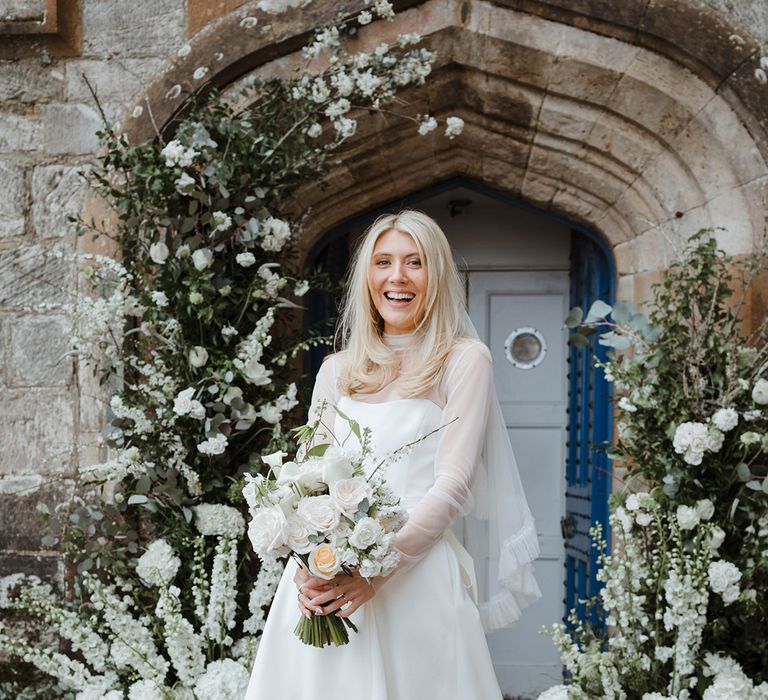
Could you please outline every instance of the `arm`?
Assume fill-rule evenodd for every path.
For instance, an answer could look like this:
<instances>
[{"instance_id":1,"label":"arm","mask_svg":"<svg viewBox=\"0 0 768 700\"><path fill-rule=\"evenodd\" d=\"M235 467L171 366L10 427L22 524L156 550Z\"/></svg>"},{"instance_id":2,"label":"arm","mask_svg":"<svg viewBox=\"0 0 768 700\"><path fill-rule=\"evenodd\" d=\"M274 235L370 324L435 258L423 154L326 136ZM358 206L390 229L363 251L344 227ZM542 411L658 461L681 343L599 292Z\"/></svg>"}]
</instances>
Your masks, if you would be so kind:
<instances>
[{"instance_id":1,"label":"arm","mask_svg":"<svg viewBox=\"0 0 768 700\"><path fill-rule=\"evenodd\" d=\"M337 359L335 355L330 355L325 358L319 370L314 384L310 408L308 412L307 422L312 423L320 416L321 422L311 444L305 444L302 448L309 449L315 444L332 441L330 431L333 427L335 417L335 413L331 405L337 403L338 399L336 363ZM300 449L297 458L303 459L304 449ZM319 410L325 400L326 404L321 416Z\"/></svg>"},{"instance_id":2,"label":"arm","mask_svg":"<svg viewBox=\"0 0 768 700\"><path fill-rule=\"evenodd\" d=\"M475 342L462 349L449 361L444 380L446 403L443 412L441 424L458 419L438 432L438 442L435 458L435 482L411 512L408 522L397 534L395 544L402 556L397 568L387 576L374 579L376 589L389 577L414 565L445 532L458 515L462 515L472 508L471 488L476 466L479 461L484 441L493 381L493 364L490 352L484 344Z\"/></svg>"}]
</instances>

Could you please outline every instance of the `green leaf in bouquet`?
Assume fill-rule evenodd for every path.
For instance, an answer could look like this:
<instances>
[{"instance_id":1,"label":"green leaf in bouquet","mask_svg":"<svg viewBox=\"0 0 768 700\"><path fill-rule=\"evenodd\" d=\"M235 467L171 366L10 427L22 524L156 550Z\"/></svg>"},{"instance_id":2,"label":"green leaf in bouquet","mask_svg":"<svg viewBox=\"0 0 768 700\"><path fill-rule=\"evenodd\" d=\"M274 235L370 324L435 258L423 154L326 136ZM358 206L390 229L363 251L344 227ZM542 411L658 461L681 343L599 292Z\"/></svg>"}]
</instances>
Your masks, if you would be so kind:
<instances>
[{"instance_id":1,"label":"green leaf in bouquet","mask_svg":"<svg viewBox=\"0 0 768 700\"><path fill-rule=\"evenodd\" d=\"M583 310L579 306L571 308L564 322L565 326L569 328L574 328L579 325L582 320L583 316Z\"/></svg>"},{"instance_id":2,"label":"green leaf in bouquet","mask_svg":"<svg viewBox=\"0 0 768 700\"><path fill-rule=\"evenodd\" d=\"M241 419L235 425L235 430L248 430L253 424L253 420Z\"/></svg>"},{"instance_id":3,"label":"green leaf in bouquet","mask_svg":"<svg viewBox=\"0 0 768 700\"><path fill-rule=\"evenodd\" d=\"M751 480L752 476L751 470L747 464L742 462L737 465L737 473L740 480L745 482Z\"/></svg>"},{"instance_id":4,"label":"green leaf in bouquet","mask_svg":"<svg viewBox=\"0 0 768 700\"><path fill-rule=\"evenodd\" d=\"M131 494L126 502L130 505L138 504L142 504L147 503L148 499L146 495L138 494Z\"/></svg>"},{"instance_id":5,"label":"green leaf in bouquet","mask_svg":"<svg viewBox=\"0 0 768 700\"><path fill-rule=\"evenodd\" d=\"M621 324L626 324L636 313L635 305L629 301L621 300L614 305L611 314L615 322Z\"/></svg>"},{"instance_id":6,"label":"green leaf in bouquet","mask_svg":"<svg viewBox=\"0 0 768 700\"><path fill-rule=\"evenodd\" d=\"M335 410L339 416L348 422L350 428L359 440L361 439L361 432L360 427L358 422L348 417L338 406L334 405Z\"/></svg>"},{"instance_id":7,"label":"green leaf in bouquet","mask_svg":"<svg viewBox=\"0 0 768 700\"><path fill-rule=\"evenodd\" d=\"M357 522L366 517L368 517L368 513L370 508L370 501L366 498L359 504L358 509L354 517L354 521Z\"/></svg>"},{"instance_id":8,"label":"green leaf in bouquet","mask_svg":"<svg viewBox=\"0 0 768 700\"><path fill-rule=\"evenodd\" d=\"M752 490L757 491L761 491L762 489L762 485L760 481L755 479L751 480L746 483L746 487Z\"/></svg>"},{"instance_id":9,"label":"green leaf in bouquet","mask_svg":"<svg viewBox=\"0 0 768 700\"><path fill-rule=\"evenodd\" d=\"M330 443L323 443L314 446L307 451L307 457L322 457L325 453L327 449L331 446Z\"/></svg>"},{"instance_id":10,"label":"green leaf in bouquet","mask_svg":"<svg viewBox=\"0 0 768 700\"><path fill-rule=\"evenodd\" d=\"M597 321L605 319L606 316L611 313L612 307L601 300L598 299L593 302L583 323L593 323Z\"/></svg>"},{"instance_id":11,"label":"green leaf in bouquet","mask_svg":"<svg viewBox=\"0 0 768 700\"><path fill-rule=\"evenodd\" d=\"M762 492L768 495L768 477L764 477L762 483Z\"/></svg>"},{"instance_id":12,"label":"green leaf in bouquet","mask_svg":"<svg viewBox=\"0 0 768 700\"><path fill-rule=\"evenodd\" d=\"M615 348L618 350L624 350L630 347L631 343L630 339L626 336L618 334L612 331L602 334L597 342L601 345Z\"/></svg>"},{"instance_id":13,"label":"green leaf in bouquet","mask_svg":"<svg viewBox=\"0 0 768 700\"><path fill-rule=\"evenodd\" d=\"M150 489L151 485L151 479L147 474L143 474L137 481L135 486L135 490L137 494L145 494Z\"/></svg>"}]
</instances>

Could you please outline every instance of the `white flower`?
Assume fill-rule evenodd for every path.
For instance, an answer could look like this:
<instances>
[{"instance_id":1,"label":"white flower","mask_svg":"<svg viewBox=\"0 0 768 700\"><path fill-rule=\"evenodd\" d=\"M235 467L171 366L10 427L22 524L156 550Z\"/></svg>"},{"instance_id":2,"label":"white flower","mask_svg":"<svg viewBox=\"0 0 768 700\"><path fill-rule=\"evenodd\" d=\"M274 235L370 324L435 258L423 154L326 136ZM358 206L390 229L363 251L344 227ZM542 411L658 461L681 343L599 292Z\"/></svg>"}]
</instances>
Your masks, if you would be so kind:
<instances>
[{"instance_id":1,"label":"white flower","mask_svg":"<svg viewBox=\"0 0 768 700\"><path fill-rule=\"evenodd\" d=\"M189 195L193 192L196 181L184 171L181 176L175 180L175 187L178 192L183 195Z\"/></svg>"},{"instance_id":2,"label":"white flower","mask_svg":"<svg viewBox=\"0 0 768 700\"><path fill-rule=\"evenodd\" d=\"M330 96L330 90L325 82L323 78L316 78L313 82L311 92L311 98L313 102L320 103L325 102Z\"/></svg>"},{"instance_id":3,"label":"white flower","mask_svg":"<svg viewBox=\"0 0 768 700\"><path fill-rule=\"evenodd\" d=\"M202 303L204 299L203 295L199 292L195 291L189 294L189 299L190 303L194 305L198 305Z\"/></svg>"},{"instance_id":4,"label":"white flower","mask_svg":"<svg viewBox=\"0 0 768 700\"><path fill-rule=\"evenodd\" d=\"M732 408L721 408L714 413L711 419L712 423L721 431L726 432L732 429L737 425L738 419L738 412Z\"/></svg>"},{"instance_id":5,"label":"white flower","mask_svg":"<svg viewBox=\"0 0 768 700\"><path fill-rule=\"evenodd\" d=\"M209 68L206 66L201 66L196 68L193 74L193 79L199 80L205 77L209 71Z\"/></svg>"},{"instance_id":6,"label":"white flower","mask_svg":"<svg viewBox=\"0 0 768 700\"><path fill-rule=\"evenodd\" d=\"M334 121L334 127L337 131L342 139L350 138L356 131L357 124L356 120L350 119L343 116L341 119Z\"/></svg>"},{"instance_id":7,"label":"white flower","mask_svg":"<svg viewBox=\"0 0 768 700\"><path fill-rule=\"evenodd\" d=\"M175 257L178 259L182 259L188 257L190 253L190 248L188 244L183 244L176 249Z\"/></svg>"},{"instance_id":8,"label":"white flower","mask_svg":"<svg viewBox=\"0 0 768 700\"><path fill-rule=\"evenodd\" d=\"M374 12L381 18L386 19L390 19L394 18L395 14L391 3L387 0L375 0L373 7Z\"/></svg>"},{"instance_id":9,"label":"white flower","mask_svg":"<svg viewBox=\"0 0 768 700\"><path fill-rule=\"evenodd\" d=\"M633 511L637 510L640 506L640 501L637 495L633 493L628 496L625 503L625 506L628 510Z\"/></svg>"},{"instance_id":10,"label":"white flower","mask_svg":"<svg viewBox=\"0 0 768 700\"><path fill-rule=\"evenodd\" d=\"M228 536L239 538L243 533L245 526L244 518L238 510L230 506L219 504L200 504L192 508L195 514L195 525L200 534L207 536Z\"/></svg>"},{"instance_id":11,"label":"white flower","mask_svg":"<svg viewBox=\"0 0 768 700\"><path fill-rule=\"evenodd\" d=\"M683 459L689 464L694 465L700 465L706 446L708 429L705 424L697 422L684 422L677 426L673 440L673 446L676 452L683 455Z\"/></svg>"},{"instance_id":12,"label":"white flower","mask_svg":"<svg viewBox=\"0 0 768 700\"><path fill-rule=\"evenodd\" d=\"M244 252L236 255L235 261L241 266L246 268L252 266L256 260L254 255L250 252Z\"/></svg>"},{"instance_id":13,"label":"white flower","mask_svg":"<svg viewBox=\"0 0 768 700\"><path fill-rule=\"evenodd\" d=\"M681 505L677 507L676 516L679 526L683 530L689 530L694 528L700 523L700 518L696 509L685 505Z\"/></svg>"},{"instance_id":14,"label":"white flower","mask_svg":"<svg viewBox=\"0 0 768 700\"><path fill-rule=\"evenodd\" d=\"M249 682L249 673L243 665L231 659L223 659L209 663L204 674L198 677L195 683L194 693L196 698L216 698L216 700L242 700L246 694Z\"/></svg>"},{"instance_id":15,"label":"white flower","mask_svg":"<svg viewBox=\"0 0 768 700\"><path fill-rule=\"evenodd\" d=\"M276 252L280 251L289 238L291 233L289 224L285 221L270 216L263 224L262 229L265 233L264 237L261 242L261 247L265 250Z\"/></svg>"},{"instance_id":16,"label":"white flower","mask_svg":"<svg viewBox=\"0 0 768 700\"><path fill-rule=\"evenodd\" d=\"M148 586L159 586L166 585L172 581L180 566L181 562L170 545L163 539L158 539L151 543L144 554L137 560L136 571L141 580Z\"/></svg>"},{"instance_id":17,"label":"white flower","mask_svg":"<svg viewBox=\"0 0 768 700\"><path fill-rule=\"evenodd\" d=\"M722 446L724 439L724 433L718 429L710 427L706 435L705 444L707 450L713 452L719 451Z\"/></svg>"},{"instance_id":18,"label":"white flower","mask_svg":"<svg viewBox=\"0 0 768 700\"><path fill-rule=\"evenodd\" d=\"M232 223L232 219L225 213L221 211L217 211L213 213L211 223L215 231L224 231L229 229Z\"/></svg>"},{"instance_id":19,"label":"white flower","mask_svg":"<svg viewBox=\"0 0 768 700\"><path fill-rule=\"evenodd\" d=\"M267 369L263 364L254 359L250 359L244 366L241 371L246 381L257 386L269 384L272 371Z\"/></svg>"},{"instance_id":20,"label":"white flower","mask_svg":"<svg viewBox=\"0 0 768 700\"><path fill-rule=\"evenodd\" d=\"M446 121L446 125L445 134L449 139L453 139L454 137L461 134L463 130L464 126L464 122L461 118L455 117L448 117Z\"/></svg>"},{"instance_id":21,"label":"white flower","mask_svg":"<svg viewBox=\"0 0 768 700\"><path fill-rule=\"evenodd\" d=\"M622 396L618 403L619 407L628 412L632 413L637 411L637 407L630 401L628 397Z\"/></svg>"},{"instance_id":22,"label":"white flower","mask_svg":"<svg viewBox=\"0 0 768 700\"><path fill-rule=\"evenodd\" d=\"M266 422L275 425L280 422L282 416L282 412L279 407L273 404L265 404L260 407L258 415Z\"/></svg>"},{"instance_id":23,"label":"white flower","mask_svg":"<svg viewBox=\"0 0 768 700\"><path fill-rule=\"evenodd\" d=\"M370 69L358 75L356 79L356 83L359 91L364 95L371 98L376 89L381 85L382 81L380 77L376 75Z\"/></svg>"},{"instance_id":24,"label":"white flower","mask_svg":"<svg viewBox=\"0 0 768 700\"><path fill-rule=\"evenodd\" d=\"M365 25L369 24L372 20L372 16L370 12L366 10L361 11L357 18L360 25Z\"/></svg>"},{"instance_id":25,"label":"white flower","mask_svg":"<svg viewBox=\"0 0 768 700\"><path fill-rule=\"evenodd\" d=\"M759 409L756 409L743 412L742 416L746 422L752 422L759 419L762 415L762 411Z\"/></svg>"},{"instance_id":26,"label":"white flower","mask_svg":"<svg viewBox=\"0 0 768 700\"><path fill-rule=\"evenodd\" d=\"M287 545L294 551L301 554L305 554L310 552L314 548L314 544L309 540L309 536L316 534L308 525L305 519L294 513L287 517L284 529L284 539Z\"/></svg>"},{"instance_id":27,"label":"white flower","mask_svg":"<svg viewBox=\"0 0 768 700\"><path fill-rule=\"evenodd\" d=\"M650 693L644 693L641 700L677 700L676 696L670 696L664 695L661 693L654 692Z\"/></svg>"},{"instance_id":28,"label":"white flower","mask_svg":"<svg viewBox=\"0 0 768 700\"><path fill-rule=\"evenodd\" d=\"M201 346L195 346L189 350L189 361L192 366L197 368L202 367L207 363L209 355L205 347Z\"/></svg>"},{"instance_id":29,"label":"white flower","mask_svg":"<svg viewBox=\"0 0 768 700\"><path fill-rule=\"evenodd\" d=\"M633 521L632 516L628 514L624 507L618 506L615 511L615 515L621 524L624 531L628 533L631 532L633 525Z\"/></svg>"},{"instance_id":30,"label":"white flower","mask_svg":"<svg viewBox=\"0 0 768 700\"><path fill-rule=\"evenodd\" d=\"M715 553L719 548L722 544L725 538L725 533L723 529L718 526L714 526L711 531L709 543L709 547L711 552Z\"/></svg>"},{"instance_id":31,"label":"white flower","mask_svg":"<svg viewBox=\"0 0 768 700\"><path fill-rule=\"evenodd\" d=\"M419 126L418 131L419 135L425 135L436 129L438 125L437 121L434 117L428 116L423 118Z\"/></svg>"},{"instance_id":32,"label":"white flower","mask_svg":"<svg viewBox=\"0 0 768 700\"><path fill-rule=\"evenodd\" d=\"M236 335L238 335L238 331L233 326L227 325L221 329L221 335L228 339Z\"/></svg>"},{"instance_id":33,"label":"white flower","mask_svg":"<svg viewBox=\"0 0 768 700\"><path fill-rule=\"evenodd\" d=\"M325 115L332 119L334 119L341 116L350 110L351 105L348 99L344 98L340 98L330 103L325 110Z\"/></svg>"},{"instance_id":34,"label":"white flower","mask_svg":"<svg viewBox=\"0 0 768 700\"><path fill-rule=\"evenodd\" d=\"M652 521L652 517L650 514L643 512L639 512L635 517L637 524L643 527L647 527Z\"/></svg>"},{"instance_id":35,"label":"white flower","mask_svg":"<svg viewBox=\"0 0 768 700\"><path fill-rule=\"evenodd\" d=\"M187 167L192 164L194 157L198 155L197 151L191 148L185 148L179 141L174 139L166 145L161 154L165 159L165 163L167 167L171 167L177 165L183 168Z\"/></svg>"},{"instance_id":36,"label":"white flower","mask_svg":"<svg viewBox=\"0 0 768 700\"><path fill-rule=\"evenodd\" d=\"M713 592L721 595L726 605L731 603L737 599L739 594L739 588L738 583L742 577L742 573L733 563L722 560L710 562L708 570L708 575L710 587Z\"/></svg>"},{"instance_id":37,"label":"white flower","mask_svg":"<svg viewBox=\"0 0 768 700\"><path fill-rule=\"evenodd\" d=\"M315 122L311 125L307 131L307 136L312 139L319 137L322 133L322 127L320 123Z\"/></svg>"},{"instance_id":38,"label":"white flower","mask_svg":"<svg viewBox=\"0 0 768 700\"><path fill-rule=\"evenodd\" d=\"M173 410L177 415L182 416L190 414L194 408L194 404L199 404L199 402L192 399L195 389L190 387L180 392L174 400Z\"/></svg>"},{"instance_id":39,"label":"white flower","mask_svg":"<svg viewBox=\"0 0 768 700\"><path fill-rule=\"evenodd\" d=\"M169 250L167 246L164 242L160 241L155 243L150 246L149 253L150 257L155 264L161 265L165 262L169 254Z\"/></svg>"},{"instance_id":40,"label":"white flower","mask_svg":"<svg viewBox=\"0 0 768 700\"><path fill-rule=\"evenodd\" d=\"M558 685L550 688L545 691L538 696L538 700L568 700L568 688L563 685Z\"/></svg>"},{"instance_id":41,"label":"white flower","mask_svg":"<svg viewBox=\"0 0 768 700\"><path fill-rule=\"evenodd\" d=\"M192 255L192 258L194 266L198 271L202 271L209 267L212 263L213 256L212 251L206 248L202 248L194 251Z\"/></svg>"},{"instance_id":42,"label":"white flower","mask_svg":"<svg viewBox=\"0 0 768 700\"><path fill-rule=\"evenodd\" d=\"M740 436L740 441L743 445L747 446L761 442L761 434L753 431L747 431Z\"/></svg>"},{"instance_id":43,"label":"white flower","mask_svg":"<svg viewBox=\"0 0 768 700\"><path fill-rule=\"evenodd\" d=\"M304 295L309 289L309 282L306 280L302 280L294 289L294 294L300 297Z\"/></svg>"},{"instance_id":44,"label":"white flower","mask_svg":"<svg viewBox=\"0 0 768 700\"><path fill-rule=\"evenodd\" d=\"M268 455L262 455L261 458L263 462L274 469L281 467L283 462L283 458L288 454L280 450L275 452Z\"/></svg>"},{"instance_id":45,"label":"white flower","mask_svg":"<svg viewBox=\"0 0 768 700\"><path fill-rule=\"evenodd\" d=\"M330 487L338 480L352 478L353 470L353 466L349 458L339 446L335 445L331 445L326 450L321 459L322 465L322 481Z\"/></svg>"},{"instance_id":46,"label":"white flower","mask_svg":"<svg viewBox=\"0 0 768 700\"><path fill-rule=\"evenodd\" d=\"M167 296L164 292L160 291L153 291L150 295L154 304L160 308L168 307L168 300Z\"/></svg>"},{"instance_id":47,"label":"white flower","mask_svg":"<svg viewBox=\"0 0 768 700\"><path fill-rule=\"evenodd\" d=\"M128 690L128 700L162 700L166 697L165 690L167 690L163 684L158 684L153 680L144 679L133 682ZM78 694L78 699L81 697Z\"/></svg>"},{"instance_id":48,"label":"white flower","mask_svg":"<svg viewBox=\"0 0 768 700\"><path fill-rule=\"evenodd\" d=\"M198 451L209 456L222 454L225 452L228 442L226 436L220 434L210 438L199 444L197 446Z\"/></svg>"},{"instance_id":49,"label":"white flower","mask_svg":"<svg viewBox=\"0 0 768 700\"><path fill-rule=\"evenodd\" d=\"M280 552L285 546L284 532L287 523L285 514L282 508L277 506L258 508L248 526L248 535L254 549L261 557L271 553Z\"/></svg>"},{"instance_id":50,"label":"white flower","mask_svg":"<svg viewBox=\"0 0 768 700\"><path fill-rule=\"evenodd\" d=\"M768 404L768 380L761 378L756 381L752 390L752 398L755 403L762 405Z\"/></svg>"},{"instance_id":51,"label":"white flower","mask_svg":"<svg viewBox=\"0 0 768 700\"><path fill-rule=\"evenodd\" d=\"M356 523L354 530L349 539L350 544L358 549L365 549L378 542L383 532L381 525L377 520L369 517L364 517Z\"/></svg>"},{"instance_id":52,"label":"white flower","mask_svg":"<svg viewBox=\"0 0 768 700\"><path fill-rule=\"evenodd\" d=\"M359 566L359 572L362 577L371 578L379 575L382 570L382 566L380 562L369 559L364 559Z\"/></svg>"},{"instance_id":53,"label":"white flower","mask_svg":"<svg viewBox=\"0 0 768 700\"><path fill-rule=\"evenodd\" d=\"M357 511L360 503L366 499L372 499L373 495L373 490L369 482L363 476L337 480L329 487L330 497L339 511L352 518Z\"/></svg>"},{"instance_id":54,"label":"white flower","mask_svg":"<svg viewBox=\"0 0 768 700\"><path fill-rule=\"evenodd\" d=\"M334 502L329 495L322 495L304 497L300 499L296 508L297 514L305 520L310 527L319 532L324 533L328 533L335 529L339 523L339 511Z\"/></svg>"},{"instance_id":55,"label":"white flower","mask_svg":"<svg viewBox=\"0 0 768 700\"><path fill-rule=\"evenodd\" d=\"M703 499L698 501L696 505L696 510L699 517L702 521L707 521L711 519L714 514L715 510L714 505L711 500L707 499Z\"/></svg>"}]
</instances>

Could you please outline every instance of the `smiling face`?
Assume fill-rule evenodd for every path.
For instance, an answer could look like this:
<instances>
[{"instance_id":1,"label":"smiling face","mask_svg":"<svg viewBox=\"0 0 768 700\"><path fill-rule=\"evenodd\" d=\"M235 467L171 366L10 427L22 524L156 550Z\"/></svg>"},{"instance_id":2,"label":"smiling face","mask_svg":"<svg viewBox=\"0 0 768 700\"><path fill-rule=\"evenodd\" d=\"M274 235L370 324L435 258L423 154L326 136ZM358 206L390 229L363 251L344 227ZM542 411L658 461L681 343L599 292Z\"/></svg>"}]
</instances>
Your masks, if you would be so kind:
<instances>
[{"instance_id":1,"label":"smiling face","mask_svg":"<svg viewBox=\"0 0 768 700\"><path fill-rule=\"evenodd\" d=\"M408 333L416 329L425 305L427 292L427 268L412 235L391 229L379 235L373 250L368 279L369 290L376 309L384 321L384 332L392 334Z\"/></svg>"}]
</instances>

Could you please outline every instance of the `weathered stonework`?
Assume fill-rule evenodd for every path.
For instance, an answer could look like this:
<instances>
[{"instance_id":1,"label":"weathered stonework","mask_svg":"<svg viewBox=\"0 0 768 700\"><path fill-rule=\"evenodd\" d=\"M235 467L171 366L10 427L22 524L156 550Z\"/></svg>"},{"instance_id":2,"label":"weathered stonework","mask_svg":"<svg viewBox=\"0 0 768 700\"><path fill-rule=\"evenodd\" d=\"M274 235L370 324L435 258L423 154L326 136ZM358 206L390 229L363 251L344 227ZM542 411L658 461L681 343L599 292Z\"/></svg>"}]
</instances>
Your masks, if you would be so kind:
<instances>
[{"instance_id":1,"label":"weathered stonework","mask_svg":"<svg viewBox=\"0 0 768 700\"><path fill-rule=\"evenodd\" d=\"M38 239L60 238L73 232L73 225L67 218L81 213L85 194L85 184L80 174L81 168L56 165L39 167L34 170L32 181L32 221Z\"/></svg>"},{"instance_id":2,"label":"weathered stonework","mask_svg":"<svg viewBox=\"0 0 768 700\"><path fill-rule=\"evenodd\" d=\"M36 316L22 317L9 328L8 355L8 370L5 383L10 387L69 386L73 378L74 360L66 355L70 349L69 340L71 324L68 317L61 315L53 316Z\"/></svg>"},{"instance_id":3,"label":"weathered stonework","mask_svg":"<svg viewBox=\"0 0 768 700\"><path fill-rule=\"evenodd\" d=\"M23 168L11 161L1 161L0 166L0 181L3 185L0 189L0 238L20 236L24 233L26 201L25 190L25 172Z\"/></svg>"}]
</instances>

